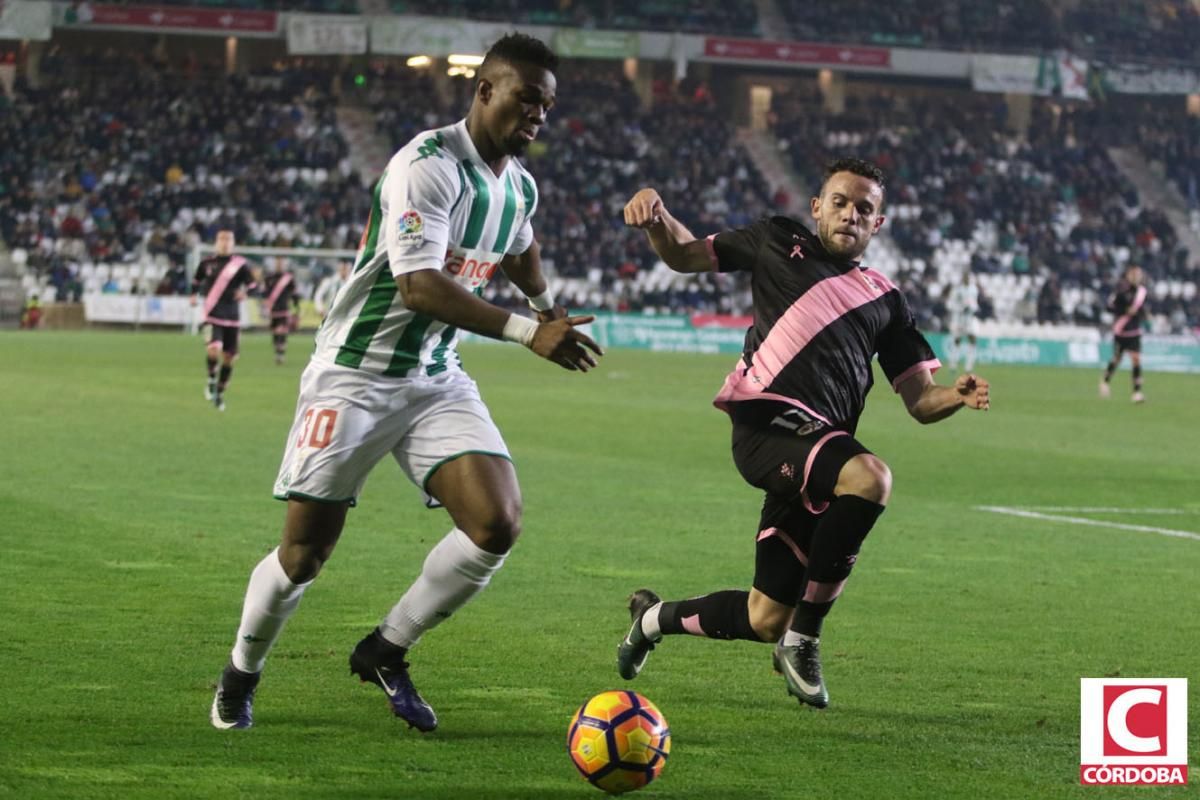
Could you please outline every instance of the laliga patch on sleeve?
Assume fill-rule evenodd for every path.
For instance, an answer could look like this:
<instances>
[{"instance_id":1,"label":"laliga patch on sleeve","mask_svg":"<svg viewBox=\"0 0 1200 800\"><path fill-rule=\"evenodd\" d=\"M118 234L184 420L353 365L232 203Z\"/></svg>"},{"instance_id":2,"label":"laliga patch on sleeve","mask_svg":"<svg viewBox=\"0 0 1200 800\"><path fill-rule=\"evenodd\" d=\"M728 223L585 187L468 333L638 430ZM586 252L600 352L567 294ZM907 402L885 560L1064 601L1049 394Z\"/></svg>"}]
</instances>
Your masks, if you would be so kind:
<instances>
[{"instance_id":1,"label":"laliga patch on sleeve","mask_svg":"<svg viewBox=\"0 0 1200 800\"><path fill-rule=\"evenodd\" d=\"M422 217L416 210L408 210L400 216L398 224L398 242L402 245L416 246L424 243L424 225Z\"/></svg>"}]
</instances>

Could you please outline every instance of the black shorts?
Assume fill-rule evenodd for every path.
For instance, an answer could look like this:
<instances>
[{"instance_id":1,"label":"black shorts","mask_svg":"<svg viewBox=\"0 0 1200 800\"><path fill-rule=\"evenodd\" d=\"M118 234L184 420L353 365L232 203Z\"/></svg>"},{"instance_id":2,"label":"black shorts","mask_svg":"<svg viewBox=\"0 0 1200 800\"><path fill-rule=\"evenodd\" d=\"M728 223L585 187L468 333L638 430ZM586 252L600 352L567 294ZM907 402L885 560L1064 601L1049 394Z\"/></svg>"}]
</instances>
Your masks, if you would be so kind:
<instances>
[{"instance_id":1,"label":"black shorts","mask_svg":"<svg viewBox=\"0 0 1200 800\"><path fill-rule=\"evenodd\" d=\"M1141 335L1127 337L1119 336L1114 336L1114 342L1115 354L1119 354L1123 352L1141 353Z\"/></svg>"},{"instance_id":2,"label":"black shorts","mask_svg":"<svg viewBox=\"0 0 1200 800\"><path fill-rule=\"evenodd\" d=\"M806 416L800 410L773 403L748 402L736 404L733 410L733 456L735 464L745 480L766 492L756 538L756 565L754 587L777 602L790 605L797 601L804 587L804 574L811 537L821 514L832 499L841 469L853 457L871 452L848 431L827 426Z\"/></svg>"},{"instance_id":3,"label":"black shorts","mask_svg":"<svg viewBox=\"0 0 1200 800\"><path fill-rule=\"evenodd\" d=\"M220 342L223 353L231 355L237 355L239 347L239 341L240 327L236 326L229 326L210 324L211 331L209 340L210 344Z\"/></svg>"}]
</instances>

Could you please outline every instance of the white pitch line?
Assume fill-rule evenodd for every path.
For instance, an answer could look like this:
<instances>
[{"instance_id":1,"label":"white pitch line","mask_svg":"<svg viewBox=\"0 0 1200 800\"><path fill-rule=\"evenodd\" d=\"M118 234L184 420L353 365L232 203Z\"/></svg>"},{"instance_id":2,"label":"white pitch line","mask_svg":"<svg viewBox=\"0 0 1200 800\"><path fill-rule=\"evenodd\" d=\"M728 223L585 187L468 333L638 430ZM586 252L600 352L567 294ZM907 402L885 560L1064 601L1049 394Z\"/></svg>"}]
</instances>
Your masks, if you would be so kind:
<instances>
[{"instance_id":1,"label":"white pitch line","mask_svg":"<svg viewBox=\"0 0 1200 800\"><path fill-rule=\"evenodd\" d=\"M1178 538L1190 539L1200 541L1200 534L1193 532L1147 526L1095 520L1087 518L1046 514L1019 508L991 506L975 506L976 510L1055 522L1065 522L1081 525L1151 533Z\"/></svg>"},{"instance_id":2,"label":"white pitch line","mask_svg":"<svg viewBox=\"0 0 1200 800\"><path fill-rule=\"evenodd\" d=\"M1194 510L1189 510L1174 508L1129 508L1107 507L1081 507L1059 506L1024 506L1025 509L1049 512L1090 513L1115 513L1171 515L1179 515L1200 514L1200 509Z\"/></svg>"}]
</instances>

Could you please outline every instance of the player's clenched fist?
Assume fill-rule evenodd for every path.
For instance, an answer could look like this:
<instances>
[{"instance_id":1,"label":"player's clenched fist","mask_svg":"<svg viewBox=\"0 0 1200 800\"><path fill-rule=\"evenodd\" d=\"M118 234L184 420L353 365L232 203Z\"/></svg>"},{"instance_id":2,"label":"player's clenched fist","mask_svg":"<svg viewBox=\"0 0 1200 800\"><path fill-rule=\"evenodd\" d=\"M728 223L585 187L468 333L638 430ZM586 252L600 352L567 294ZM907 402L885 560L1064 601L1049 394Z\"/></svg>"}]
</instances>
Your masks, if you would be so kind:
<instances>
[{"instance_id":1,"label":"player's clenched fist","mask_svg":"<svg viewBox=\"0 0 1200 800\"><path fill-rule=\"evenodd\" d=\"M661 197L654 188L645 188L638 191L624 207L624 218L627 225L635 227L644 228L660 223L665 209Z\"/></svg>"},{"instance_id":2,"label":"player's clenched fist","mask_svg":"<svg viewBox=\"0 0 1200 800\"><path fill-rule=\"evenodd\" d=\"M567 317L539 324L529 347L538 355L567 369L585 371L597 366L597 362L588 349L599 356L604 354L597 343L585 334L576 330L576 326L588 324L594 320L594 316L580 316L578 317Z\"/></svg>"},{"instance_id":3,"label":"player's clenched fist","mask_svg":"<svg viewBox=\"0 0 1200 800\"><path fill-rule=\"evenodd\" d=\"M955 389L962 398L965 405L972 409L985 410L990 409L989 384L987 380L973 374L964 374L957 377L955 384Z\"/></svg>"}]
</instances>

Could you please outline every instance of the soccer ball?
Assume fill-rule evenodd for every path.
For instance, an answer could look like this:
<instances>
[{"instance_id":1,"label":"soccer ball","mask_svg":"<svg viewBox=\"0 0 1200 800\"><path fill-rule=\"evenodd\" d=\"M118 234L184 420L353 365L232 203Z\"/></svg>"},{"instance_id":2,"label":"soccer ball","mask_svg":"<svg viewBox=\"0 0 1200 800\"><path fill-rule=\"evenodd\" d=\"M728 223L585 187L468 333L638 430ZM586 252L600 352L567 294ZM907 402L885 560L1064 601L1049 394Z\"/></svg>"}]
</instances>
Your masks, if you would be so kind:
<instances>
[{"instance_id":1,"label":"soccer ball","mask_svg":"<svg viewBox=\"0 0 1200 800\"><path fill-rule=\"evenodd\" d=\"M608 793L618 794L639 789L659 776L671 750L671 735L666 720L655 705L635 691L607 691L592 697L575 714L568 729L567 748L574 765L589 782Z\"/></svg>"}]
</instances>

